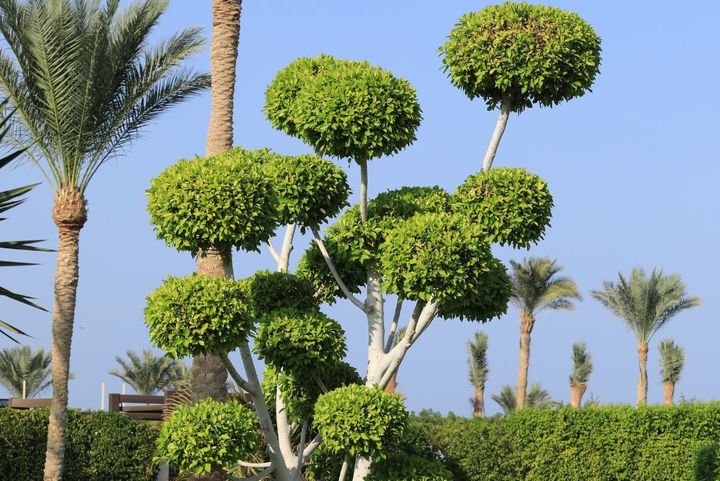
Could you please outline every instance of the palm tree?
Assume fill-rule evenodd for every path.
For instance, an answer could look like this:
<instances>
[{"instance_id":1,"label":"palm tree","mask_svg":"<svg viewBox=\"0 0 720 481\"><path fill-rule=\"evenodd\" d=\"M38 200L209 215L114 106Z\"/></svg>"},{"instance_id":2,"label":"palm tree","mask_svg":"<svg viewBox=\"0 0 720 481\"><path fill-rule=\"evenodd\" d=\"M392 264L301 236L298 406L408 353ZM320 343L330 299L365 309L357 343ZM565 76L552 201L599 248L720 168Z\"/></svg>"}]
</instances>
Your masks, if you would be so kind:
<instances>
[{"instance_id":1,"label":"palm tree","mask_svg":"<svg viewBox=\"0 0 720 481\"><path fill-rule=\"evenodd\" d=\"M604 281L603 290L592 291L592 295L614 314L624 320L637 339L637 350L639 358L639 377L637 389L637 405L641 406L647 404L647 360L649 342L656 332L666 324L669 320L682 311L700 305L699 297L688 297L683 283L678 275L664 275L662 270L655 268L648 277L643 268L633 268L629 280L619 273L618 282Z\"/></svg>"},{"instance_id":2,"label":"palm tree","mask_svg":"<svg viewBox=\"0 0 720 481\"><path fill-rule=\"evenodd\" d=\"M548 392L542 388L539 383L535 383L530 386L527 396L526 408L537 409L548 409L557 405L557 402L552 400ZM512 385L505 385L498 395L492 395L491 399L498 403L503 410L505 415L517 409L516 390Z\"/></svg>"},{"instance_id":3,"label":"palm tree","mask_svg":"<svg viewBox=\"0 0 720 481\"><path fill-rule=\"evenodd\" d=\"M685 357L683 348L675 344L674 340L668 339L663 339L659 345L661 372L662 380L664 384L664 406L672 406L674 403L673 399L676 384L679 380L684 365Z\"/></svg>"},{"instance_id":4,"label":"palm tree","mask_svg":"<svg viewBox=\"0 0 720 481\"><path fill-rule=\"evenodd\" d=\"M591 357L587 350L587 346L585 342L576 342L572 347L573 370L569 379L571 395L571 407L578 408L581 406L582 398L587 388L588 381L593 369Z\"/></svg>"},{"instance_id":5,"label":"palm tree","mask_svg":"<svg viewBox=\"0 0 720 481\"><path fill-rule=\"evenodd\" d=\"M33 352L29 346L18 346L0 351L0 383L10 392L13 397L20 398L24 397L31 398L37 395L51 385L50 370L51 356L42 349Z\"/></svg>"},{"instance_id":6,"label":"palm tree","mask_svg":"<svg viewBox=\"0 0 720 481\"><path fill-rule=\"evenodd\" d=\"M0 215L21 204L26 200L22 197L36 186L34 184L8 190L0 191ZM24 240L20 241L0 241L0 249L45 251L47 250L34 245L41 241L35 240ZM12 291L0 285L0 297L5 297L42 310L46 310L33 302L33 298ZM2 144L10 128L9 121L11 115L4 115L8 100L0 101L0 144ZM17 343L18 342L11 334L27 335L22 330L0 319L0 334ZM23 153L25 149L20 149L0 157L0 170ZM8 267L34 265L33 263L0 260L0 267ZM7 220L3 216L0 221Z\"/></svg>"},{"instance_id":7,"label":"palm tree","mask_svg":"<svg viewBox=\"0 0 720 481\"><path fill-rule=\"evenodd\" d=\"M233 147L233 112L242 0L212 0L212 20L213 24L210 57L212 83L211 98L211 109L207 135L206 156L213 156L229 150ZM192 377L192 400L197 401L210 397L222 400L227 394L226 386L228 374L224 365L219 357L210 355L201 355L193 358ZM234 277L230 250L223 252L211 249L198 256L197 274Z\"/></svg>"},{"instance_id":8,"label":"palm tree","mask_svg":"<svg viewBox=\"0 0 720 481\"><path fill-rule=\"evenodd\" d=\"M573 300L582 300L575 282L567 277L559 277L558 274L562 269L554 259L529 257L520 262L510 261L513 270L511 278L512 284L512 301L520 310L520 346L519 367L517 391L517 409L525 408L526 401L527 383L529 364L531 334L533 330L537 313L543 310L574 310Z\"/></svg>"},{"instance_id":9,"label":"palm tree","mask_svg":"<svg viewBox=\"0 0 720 481\"><path fill-rule=\"evenodd\" d=\"M25 140L34 144L28 154L55 193L52 216L59 232L52 332L52 358L53 396L49 424L44 481L60 480L63 464L67 407L67 383L78 279L79 234L87 219L85 191L102 165L120 153L138 134L139 130L168 108L209 87L209 77L182 68L183 61L200 49L203 41L198 28L185 30L154 47L148 46L149 34L168 5L167 0L141 0L120 12L118 0L72 0L0 0L0 30L7 44L0 54L0 87L16 110Z\"/></svg>"},{"instance_id":10,"label":"palm tree","mask_svg":"<svg viewBox=\"0 0 720 481\"><path fill-rule=\"evenodd\" d=\"M488 372L487 352L488 344L488 337L484 332L476 331L474 341L468 341L468 347L469 357L468 361L469 367L469 379L474 388L474 395L471 400L473 407L473 415L477 417L485 417L484 402L484 393Z\"/></svg>"},{"instance_id":11,"label":"palm tree","mask_svg":"<svg viewBox=\"0 0 720 481\"><path fill-rule=\"evenodd\" d=\"M186 365L180 360L174 360L164 356L156 356L151 350L145 350L139 355L132 351L127 351L127 360L116 356L116 362L120 365L120 369L113 369L109 371L110 374L119 378L129 385L140 395L153 395L160 391L167 390L188 379L189 373Z\"/></svg>"}]
</instances>

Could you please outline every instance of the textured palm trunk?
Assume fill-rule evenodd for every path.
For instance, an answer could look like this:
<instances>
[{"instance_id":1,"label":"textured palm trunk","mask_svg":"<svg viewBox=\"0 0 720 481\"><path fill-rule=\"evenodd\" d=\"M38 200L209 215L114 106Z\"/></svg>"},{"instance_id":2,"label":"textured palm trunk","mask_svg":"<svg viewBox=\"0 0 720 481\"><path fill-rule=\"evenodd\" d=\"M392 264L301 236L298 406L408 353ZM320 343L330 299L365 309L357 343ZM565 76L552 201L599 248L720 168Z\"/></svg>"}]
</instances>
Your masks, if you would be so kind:
<instances>
[{"instance_id":1,"label":"textured palm trunk","mask_svg":"<svg viewBox=\"0 0 720 481\"><path fill-rule=\"evenodd\" d=\"M675 383L671 382L665 382L663 388L664 400L663 405L667 407L674 405L674 399Z\"/></svg>"},{"instance_id":2,"label":"textured palm trunk","mask_svg":"<svg viewBox=\"0 0 720 481\"><path fill-rule=\"evenodd\" d=\"M571 395L570 398L571 403L571 407L576 408L580 408L581 406L583 396L587 389L587 385L583 383L584 384L575 384L570 386Z\"/></svg>"},{"instance_id":3,"label":"textured palm trunk","mask_svg":"<svg viewBox=\"0 0 720 481\"><path fill-rule=\"evenodd\" d=\"M519 410L525 408L527 391L530 350L531 334L534 323L534 319L531 314L523 313L520 319L520 329L521 333L520 338L519 368L518 375L518 381L516 399L516 409Z\"/></svg>"},{"instance_id":4,"label":"textured palm trunk","mask_svg":"<svg viewBox=\"0 0 720 481\"><path fill-rule=\"evenodd\" d=\"M52 362L51 367L53 391L50 413L44 473L44 481L60 481L62 477L66 438L69 370L79 271L79 234L87 219L86 201L82 193L75 188L63 187L55 196L52 217L58 229L59 239L57 253L54 294L54 302L52 332Z\"/></svg>"},{"instance_id":5,"label":"textured palm trunk","mask_svg":"<svg viewBox=\"0 0 720 481\"><path fill-rule=\"evenodd\" d=\"M639 359L639 376L637 390L637 406L645 406L647 403L647 393L648 389L647 370L648 348L648 343L639 342L637 348Z\"/></svg>"},{"instance_id":6,"label":"textured palm trunk","mask_svg":"<svg viewBox=\"0 0 720 481\"><path fill-rule=\"evenodd\" d=\"M385 392L391 393L395 393L397 389L397 373L394 373L387 384L385 388Z\"/></svg>"},{"instance_id":7,"label":"textured palm trunk","mask_svg":"<svg viewBox=\"0 0 720 481\"><path fill-rule=\"evenodd\" d=\"M484 400L484 387L480 387L476 386L474 390L473 405L473 417L485 417Z\"/></svg>"}]
</instances>

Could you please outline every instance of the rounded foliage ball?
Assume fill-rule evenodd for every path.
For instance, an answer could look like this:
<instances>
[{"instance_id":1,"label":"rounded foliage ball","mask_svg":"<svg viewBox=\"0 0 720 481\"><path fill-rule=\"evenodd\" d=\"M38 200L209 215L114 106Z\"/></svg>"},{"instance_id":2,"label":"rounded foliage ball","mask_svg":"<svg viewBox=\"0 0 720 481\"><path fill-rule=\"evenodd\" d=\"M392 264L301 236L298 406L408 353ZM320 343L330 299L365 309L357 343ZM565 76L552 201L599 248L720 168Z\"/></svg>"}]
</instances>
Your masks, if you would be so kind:
<instances>
[{"instance_id":1,"label":"rounded foliage ball","mask_svg":"<svg viewBox=\"0 0 720 481\"><path fill-rule=\"evenodd\" d=\"M299 375L307 375L339 361L344 358L346 352L345 333L338 323L317 310L280 309L263 318L255 338L255 348L260 358L286 371Z\"/></svg>"},{"instance_id":2,"label":"rounded foliage ball","mask_svg":"<svg viewBox=\"0 0 720 481\"><path fill-rule=\"evenodd\" d=\"M382 247L382 273L385 278L384 286L388 292L397 294L402 298L438 302L441 314L451 312L454 316L475 320L486 320L505 313L510 292L510 282L504 267L492 254L489 244L478 228L461 216L443 213L428 213L414 216L396 225L387 235Z\"/></svg>"},{"instance_id":3,"label":"rounded foliage ball","mask_svg":"<svg viewBox=\"0 0 720 481\"><path fill-rule=\"evenodd\" d=\"M482 97L490 110L507 99L512 111L519 112L532 105L551 106L582 95L590 89L599 70L601 49L601 40L591 26L576 14L553 7L514 2L507 2L464 15L451 32L448 40L440 49L443 56L443 65L453 84L464 91L469 98Z\"/></svg>"},{"instance_id":4,"label":"rounded foliage ball","mask_svg":"<svg viewBox=\"0 0 720 481\"><path fill-rule=\"evenodd\" d=\"M521 168L495 168L488 171L469 176L458 188L453 197L453 209L457 214L468 217L470 222L478 225L486 234L490 241L519 248L528 248L542 239L546 228L550 225L553 202L547 183L541 178Z\"/></svg>"},{"instance_id":5,"label":"rounded foliage ball","mask_svg":"<svg viewBox=\"0 0 720 481\"><path fill-rule=\"evenodd\" d=\"M371 457L377 460L383 459L394 445L398 443L408 422L408 416L402 401L398 395L385 392L378 388L359 385L352 385L333 390L320 396L315 407L314 425L322 437L324 447L335 454L343 454L351 456Z\"/></svg>"},{"instance_id":6,"label":"rounded foliage ball","mask_svg":"<svg viewBox=\"0 0 720 481\"><path fill-rule=\"evenodd\" d=\"M156 442L159 460L170 463L181 472L197 475L209 474L214 470L230 467L256 453L260 447L260 436L258 419L252 411L237 401L218 402L209 398L192 406L179 406L163 424Z\"/></svg>"},{"instance_id":7,"label":"rounded foliage ball","mask_svg":"<svg viewBox=\"0 0 720 481\"><path fill-rule=\"evenodd\" d=\"M148 210L157 237L178 250L188 251L195 256L198 252L212 248L223 250L233 247L248 250L257 250L260 243L269 239L278 225L277 212L277 200L272 180L265 171L264 164L270 163L276 155L266 150L250 151L238 148L213 157L179 161L152 180L151 187L148 191Z\"/></svg>"},{"instance_id":8,"label":"rounded foliage ball","mask_svg":"<svg viewBox=\"0 0 720 481\"><path fill-rule=\"evenodd\" d=\"M323 391L320 383L329 390L348 385L363 383L359 374L353 367L343 361L326 366L322 366L309 372L298 375L285 371L278 372L272 364L266 365L262 385L263 395L269 408L274 411L276 400L276 389L279 385L283 401L290 420L295 423L301 424L304 420L309 419L313 416L315 403Z\"/></svg>"},{"instance_id":9,"label":"rounded foliage ball","mask_svg":"<svg viewBox=\"0 0 720 481\"><path fill-rule=\"evenodd\" d=\"M350 189L345 171L328 160L314 155L301 155L299 156L277 156L272 163L268 166L273 179L278 200L278 217L281 224L288 224L295 223L304 228L315 228L338 214L342 208L346 206Z\"/></svg>"},{"instance_id":10,"label":"rounded foliage ball","mask_svg":"<svg viewBox=\"0 0 720 481\"><path fill-rule=\"evenodd\" d=\"M298 133L293 115L293 110L296 99L301 90L313 81L315 77L328 69L335 68L340 61L328 55L321 55L313 58L302 57L297 59L278 72L273 80L266 90L266 98L263 112L273 127L295 137Z\"/></svg>"},{"instance_id":11,"label":"rounded foliage ball","mask_svg":"<svg viewBox=\"0 0 720 481\"><path fill-rule=\"evenodd\" d=\"M279 309L316 310L320 308L320 301L314 297L314 286L306 280L291 273L269 271L265 270L257 272L252 276L241 281L247 291L247 302L252 308L257 318L269 315Z\"/></svg>"},{"instance_id":12,"label":"rounded foliage ball","mask_svg":"<svg viewBox=\"0 0 720 481\"><path fill-rule=\"evenodd\" d=\"M234 350L246 340L254 325L254 318L250 309L246 302L245 289L241 283L227 278L192 275L180 278L169 276L161 286L148 296L145 311L145 322L149 329L152 343L174 357L194 356L202 354L227 352Z\"/></svg>"},{"instance_id":13,"label":"rounded foliage ball","mask_svg":"<svg viewBox=\"0 0 720 481\"><path fill-rule=\"evenodd\" d=\"M301 59L292 63L277 75L267 92L265 109L266 115L274 126L304 141L320 154L363 161L398 152L416 139L415 133L421 121L421 112L416 93L409 82L366 62L340 60L327 56L321 56L315 59Z\"/></svg>"}]
</instances>

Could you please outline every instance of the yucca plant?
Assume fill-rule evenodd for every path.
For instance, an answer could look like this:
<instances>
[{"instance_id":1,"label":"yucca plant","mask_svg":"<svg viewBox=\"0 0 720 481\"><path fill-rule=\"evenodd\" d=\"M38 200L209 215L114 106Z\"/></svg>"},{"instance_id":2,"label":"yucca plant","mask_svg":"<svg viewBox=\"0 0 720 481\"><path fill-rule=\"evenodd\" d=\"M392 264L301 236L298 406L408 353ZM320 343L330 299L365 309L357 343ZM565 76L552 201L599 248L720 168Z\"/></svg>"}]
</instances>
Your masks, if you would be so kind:
<instances>
[{"instance_id":1,"label":"yucca plant","mask_svg":"<svg viewBox=\"0 0 720 481\"><path fill-rule=\"evenodd\" d=\"M7 190L0 191L0 214L5 215L9 210L22 204L25 200L24 196L38 184L33 184ZM0 249L22 250L29 251L48 251L36 245L41 240L21 240L19 241L0 241ZM5 115L9 100L6 99L0 103L0 145L5 145L6 137L11 127L10 122L11 114ZM38 309L46 310L34 302L33 298L13 291L0 285L0 297L5 297ZM12 334L27 335L24 331L7 321L0 319L0 334L13 341L18 342ZM26 149L18 149L0 157L0 170L21 155ZM10 267L34 265L34 263L0 260L0 267ZM0 217L0 221L6 220L6 217Z\"/></svg>"},{"instance_id":2,"label":"yucca plant","mask_svg":"<svg viewBox=\"0 0 720 481\"><path fill-rule=\"evenodd\" d=\"M199 50L203 42L198 28L188 29L153 47L147 43L151 33L168 4L167 0L142 0L121 10L119 0L0 0L0 31L7 45L0 53L0 88L16 111L21 140L33 143L27 154L41 172L55 194L52 215L59 234L56 269L52 334L53 342L52 359L53 399L50 412L44 481L59 481L63 468L68 392L67 385L78 281L79 235L87 219L86 190L97 172L109 160L121 153L146 125L170 107L209 86L209 77L182 68L183 61Z\"/></svg>"},{"instance_id":3,"label":"yucca plant","mask_svg":"<svg viewBox=\"0 0 720 481\"><path fill-rule=\"evenodd\" d=\"M518 262L511 260L512 301L520 310L520 345L519 366L517 390L517 410L525 407L529 368L531 336L535 323L537 313L544 310L574 310L573 300L582 300L576 284L571 278L558 275L562 268L555 259L530 257Z\"/></svg>"},{"instance_id":4,"label":"yucca plant","mask_svg":"<svg viewBox=\"0 0 720 481\"><path fill-rule=\"evenodd\" d=\"M573 367L571 375L569 379L571 396L571 407L578 408L581 406L582 398L587 388L587 384L593 369L591 357L587 350L587 346L585 342L576 342L572 347L572 355Z\"/></svg>"},{"instance_id":5,"label":"yucca plant","mask_svg":"<svg viewBox=\"0 0 720 481\"><path fill-rule=\"evenodd\" d=\"M650 339L675 316L682 311L700 305L699 297L688 297L685 286L678 275L664 275L661 269L654 269L648 276L643 268L633 268L629 279L619 273L617 282L605 281L602 290L592 291L592 295L614 314L624 320L637 339L637 349L639 360L639 376L637 388L637 406L646 405L648 384L647 373L647 359Z\"/></svg>"},{"instance_id":6,"label":"yucca plant","mask_svg":"<svg viewBox=\"0 0 720 481\"><path fill-rule=\"evenodd\" d=\"M487 349L488 347L488 336L484 333L479 331L475 333L474 340L468 342L468 351L469 379L474 388L474 394L471 400L473 407L473 416L478 417L485 417L484 400L484 394L488 373Z\"/></svg>"},{"instance_id":7,"label":"yucca plant","mask_svg":"<svg viewBox=\"0 0 720 481\"><path fill-rule=\"evenodd\" d=\"M40 348L34 352L28 345L3 349L0 353L0 382L14 397L19 398L23 397L30 398L34 397L51 385L50 372L51 355Z\"/></svg>"},{"instance_id":8,"label":"yucca plant","mask_svg":"<svg viewBox=\"0 0 720 481\"><path fill-rule=\"evenodd\" d=\"M672 406L674 403L674 397L675 387L680 378L682 370L684 366L685 358L684 349L676 344L672 339L663 339L659 346L660 357L661 375L664 386L664 397L663 406Z\"/></svg>"}]
</instances>

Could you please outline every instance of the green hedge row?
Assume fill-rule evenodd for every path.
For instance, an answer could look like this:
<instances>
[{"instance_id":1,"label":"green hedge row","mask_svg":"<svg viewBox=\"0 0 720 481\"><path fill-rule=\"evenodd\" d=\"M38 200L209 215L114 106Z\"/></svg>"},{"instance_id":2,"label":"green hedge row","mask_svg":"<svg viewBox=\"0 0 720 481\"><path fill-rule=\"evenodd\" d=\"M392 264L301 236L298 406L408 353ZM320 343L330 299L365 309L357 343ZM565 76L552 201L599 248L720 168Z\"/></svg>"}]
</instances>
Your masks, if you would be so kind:
<instances>
[{"instance_id":1,"label":"green hedge row","mask_svg":"<svg viewBox=\"0 0 720 481\"><path fill-rule=\"evenodd\" d=\"M75 481L150 481L155 479L152 461L157 430L151 423L129 419L124 415L96 412L85 414L74 410L69 412L68 437L66 446L64 479ZM0 480L42 481L49 411L45 409L26 411L0 408Z\"/></svg>"},{"instance_id":2,"label":"green hedge row","mask_svg":"<svg viewBox=\"0 0 720 481\"><path fill-rule=\"evenodd\" d=\"M708 473L696 481L720 481L717 475L717 450L696 458L696 453L709 450L707 446L720 440L720 404L689 403L674 408L652 407L639 409L621 406L591 407L580 410L565 408L554 410L523 410L502 418L478 419L426 417L420 420L433 447L441 452L447 467L458 481L669 481L694 481L696 473Z\"/></svg>"}]
</instances>

